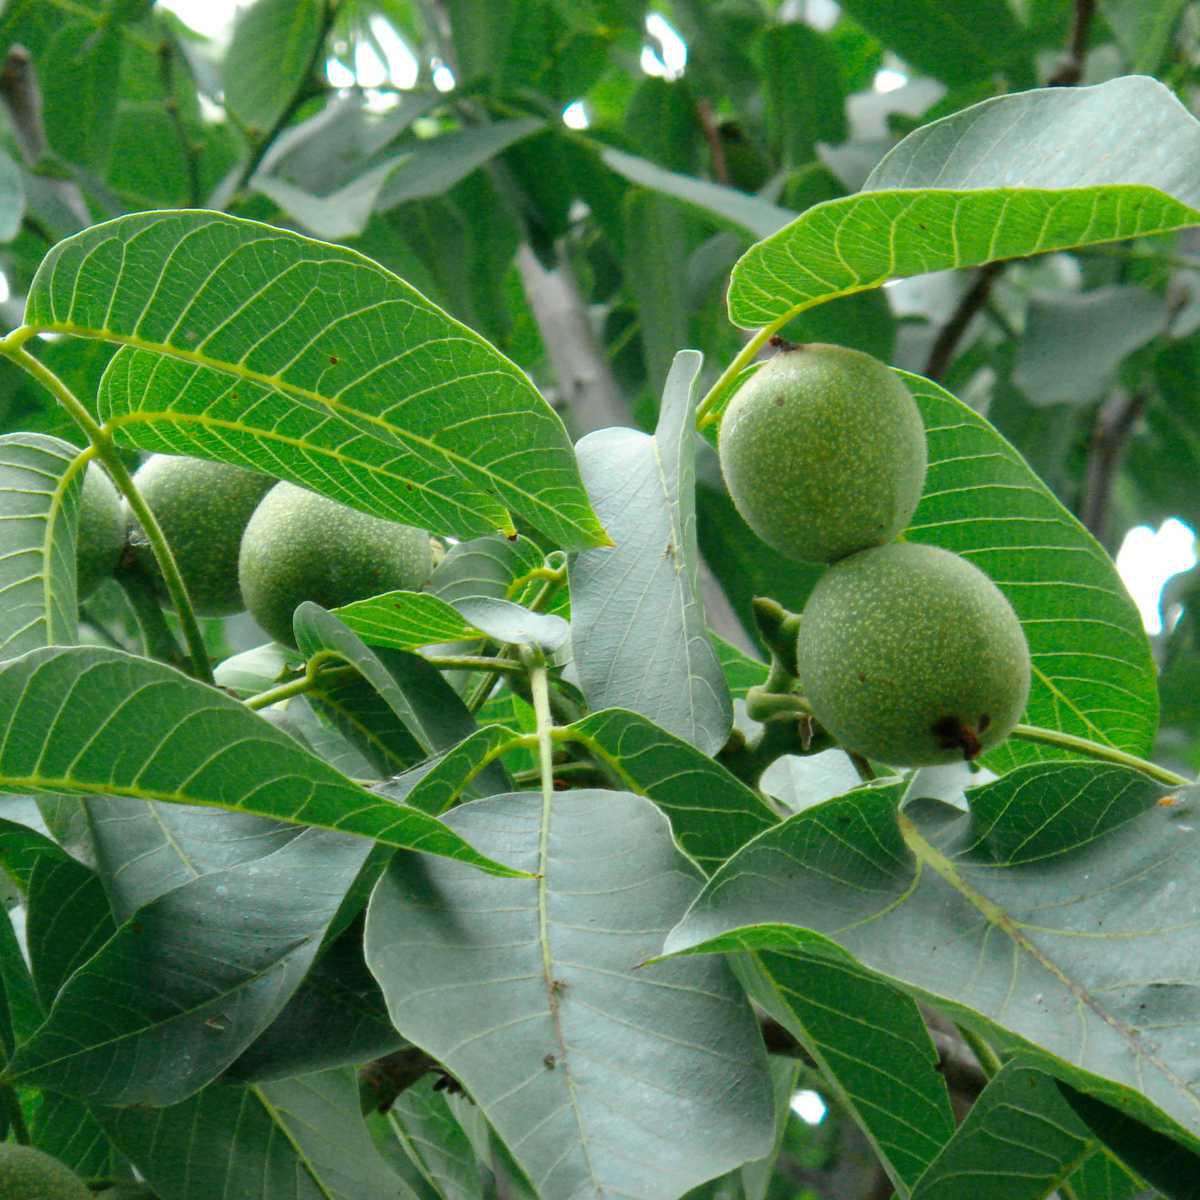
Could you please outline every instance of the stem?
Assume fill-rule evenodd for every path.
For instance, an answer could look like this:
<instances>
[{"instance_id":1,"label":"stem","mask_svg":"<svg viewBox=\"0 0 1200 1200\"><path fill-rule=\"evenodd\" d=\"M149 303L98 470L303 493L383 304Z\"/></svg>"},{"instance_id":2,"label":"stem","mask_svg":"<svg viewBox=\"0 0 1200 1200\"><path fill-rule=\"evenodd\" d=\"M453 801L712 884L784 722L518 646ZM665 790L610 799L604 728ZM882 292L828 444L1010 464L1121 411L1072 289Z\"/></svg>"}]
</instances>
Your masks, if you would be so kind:
<instances>
[{"instance_id":1,"label":"stem","mask_svg":"<svg viewBox=\"0 0 1200 1200\"><path fill-rule=\"evenodd\" d=\"M960 340L973 318L986 304L993 286L1006 264L1002 262L990 262L980 268L972 285L962 296L956 308L937 336L926 364L924 375L935 382L940 381L951 361Z\"/></svg>"},{"instance_id":2,"label":"stem","mask_svg":"<svg viewBox=\"0 0 1200 1200\"><path fill-rule=\"evenodd\" d=\"M144 650L147 656L181 668L185 660L175 639L167 625L152 581L137 567L123 565L114 575L132 609L142 636Z\"/></svg>"},{"instance_id":3,"label":"stem","mask_svg":"<svg viewBox=\"0 0 1200 1200\"><path fill-rule=\"evenodd\" d=\"M198 207L201 201L199 164L196 144L190 136L181 116L175 88L175 60L176 48L170 38L164 38L158 49L160 75L165 95L164 106L171 120L183 152L188 182L188 207Z\"/></svg>"},{"instance_id":4,"label":"stem","mask_svg":"<svg viewBox=\"0 0 1200 1200\"><path fill-rule=\"evenodd\" d=\"M485 670L502 673L521 673L523 669L519 663L499 656L447 655L424 655L427 662L441 670L461 669L472 670Z\"/></svg>"},{"instance_id":5,"label":"stem","mask_svg":"<svg viewBox=\"0 0 1200 1200\"><path fill-rule=\"evenodd\" d=\"M1130 441L1137 425L1151 399L1149 388L1144 387L1132 392L1118 394L1099 408L1095 419L1087 459L1084 484L1079 513L1080 519L1098 541L1107 546L1113 491Z\"/></svg>"},{"instance_id":6,"label":"stem","mask_svg":"<svg viewBox=\"0 0 1200 1200\"><path fill-rule=\"evenodd\" d=\"M1189 786L1193 781L1162 766L1112 747L1064 732L1019 723L1013 730L1011 736L1030 742L1052 745L1077 751L1093 758L1118 764L1134 769L1170 786Z\"/></svg>"},{"instance_id":7,"label":"stem","mask_svg":"<svg viewBox=\"0 0 1200 1200\"><path fill-rule=\"evenodd\" d=\"M797 309L792 309L773 322L757 331L747 342L718 378L698 406L696 412L697 428L701 430L718 420L720 403L739 373L751 363L761 349L778 330L795 315Z\"/></svg>"},{"instance_id":8,"label":"stem","mask_svg":"<svg viewBox=\"0 0 1200 1200\"><path fill-rule=\"evenodd\" d=\"M753 720L764 722L775 716L783 714L812 715L812 710L806 698L790 693L780 693L769 691L765 686L749 688L745 699L747 715Z\"/></svg>"},{"instance_id":9,"label":"stem","mask_svg":"<svg viewBox=\"0 0 1200 1200\"><path fill-rule=\"evenodd\" d=\"M213 677L206 647L181 575L158 521L142 497L106 429L100 426L69 388L56 374L23 348L23 343L36 333L34 329L23 325L0 340L0 351L25 370L54 396L85 433L95 448L95 455L104 465L117 488L125 498L149 541L182 628L192 664L192 674L202 682L213 683Z\"/></svg>"},{"instance_id":10,"label":"stem","mask_svg":"<svg viewBox=\"0 0 1200 1200\"><path fill-rule=\"evenodd\" d=\"M955 1027L974 1055L981 1069L988 1080L992 1079L1001 1069L1002 1063L994 1050L987 1041L970 1029L960 1024L956 1023Z\"/></svg>"},{"instance_id":11,"label":"stem","mask_svg":"<svg viewBox=\"0 0 1200 1200\"><path fill-rule=\"evenodd\" d=\"M854 751L845 751L862 781L868 783L874 780L876 776L874 771L866 757Z\"/></svg>"},{"instance_id":12,"label":"stem","mask_svg":"<svg viewBox=\"0 0 1200 1200\"><path fill-rule=\"evenodd\" d=\"M0 1091L13 1133L18 1144L27 1146L31 1144L31 1136L22 1111L19 1098L13 1085L0 1085Z\"/></svg>"},{"instance_id":13,"label":"stem","mask_svg":"<svg viewBox=\"0 0 1200 1200\"><path fill-rule=\"evenodd\" d=\"M319 651L307 661L303 675L296 679L284 683L248 698L243 702L246 707L256 711L305 692L316 685L325 663L340 658L337 654L331 651ZM336 669L352 673L355 668L347 667ZM325 674L325 680L337 672L328 670Z\"/></svg>"},{"instance_id":14,"label":"stem","mask_svg":"<svg viewBox=\"0 0 1200 1200\"><path fill-rule=\"evenodd\" d=\"M542 792L544 805L548 808L554 791L553 772L553 723L550 710L548 680L544 658L539 650L522 648L521 657L529 676L535 713Z\"/></svg>"}]
</instances>

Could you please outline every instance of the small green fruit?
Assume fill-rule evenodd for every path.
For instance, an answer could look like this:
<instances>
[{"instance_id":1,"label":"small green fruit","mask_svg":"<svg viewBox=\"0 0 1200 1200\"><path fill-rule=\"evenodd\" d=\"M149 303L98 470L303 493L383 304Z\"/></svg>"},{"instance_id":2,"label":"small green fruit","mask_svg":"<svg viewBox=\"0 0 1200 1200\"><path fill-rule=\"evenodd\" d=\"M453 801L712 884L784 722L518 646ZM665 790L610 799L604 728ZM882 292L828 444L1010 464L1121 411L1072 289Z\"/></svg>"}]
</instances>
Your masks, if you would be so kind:
<instances>
[{"instance_id":1,"label":"small green fruit","mask_svg":"<svg viewBox=\"0 0 1200 1200\"><path fill-rule=\"evenodd\" d=\"M133 480L162 528L198 616L225 616L245 609L238 586L238 559L242 535L255 508L274 482L270 477L225 463L176 456L154 455L139 468ZM137 562L151 575L165 604L169 598L150 545L136 523L131 539Z\"/></svg>"},{"instance_id":2,"label":"small green fruit","mask_svg":"<svg viewBox=\"0 0 1200 1200\"><path fill-rule=\"evenodd\" d=\"M0 1143L0 1199L5 1200L91 1200L92 1193L76 1175L56 1159L35 1148L14 1143Z\"/></svg>"},{"instance_id":3,"label":"small green fruit","mask_svg":"<svg viewBox=\"0 0 1200 1200\"><path fill-rule=\"evenodd\" d=\"M86 599L117 567L125 543L126 525L119 495L108 477L96 463L90 463L86 469L80 497L76 545L77 581L77 600Z\"/></svg>"},{"instance_id":4,"label":"small green fruit","mask_svg":"<svg viewBox=\"0 0 1200 1200\"><path fill-rule=\"evenodd\" d=\"M432 569L430 539L426 532L362 513L287 482L277 484L258 506L243 535L239 565L240 586L250 615L277 641L293 644L292 616L296 607L306 600L330 609L386 591L418 589L427 581Z\"/></svg>"},{"instance_id":5,"label":"small green fruit","mask_svg":"<svg viewBox=\"0 0 1200 1200\"><path fill-rule=\"evenodd\" d=\"M1019 720L1028 698L1031 660L1021 624L1005 597L986 575L964 559L939 547L899 543L863 551L834 565L821 578L805 606L796 646L800 681L819 722L849 750L895 766L918 766L970 759L1002 742Z\"/></svg>"},{"instance_id":6,"label":"small green fruit","mask_svg":"<svg viewBox=\"0 0 1200 1200\"><path fill-rule=\"evenodd\" d=\"M722 420L718 444L722 470L734 504L754 533L780 553L799 561L832 562L860 550L890 541L906 526L921 496L927 461L923 422L910 393L889 368L865 353L834 345L812 344L779 353L758 370L736 393Z\"/></svg>"}]
</instances>

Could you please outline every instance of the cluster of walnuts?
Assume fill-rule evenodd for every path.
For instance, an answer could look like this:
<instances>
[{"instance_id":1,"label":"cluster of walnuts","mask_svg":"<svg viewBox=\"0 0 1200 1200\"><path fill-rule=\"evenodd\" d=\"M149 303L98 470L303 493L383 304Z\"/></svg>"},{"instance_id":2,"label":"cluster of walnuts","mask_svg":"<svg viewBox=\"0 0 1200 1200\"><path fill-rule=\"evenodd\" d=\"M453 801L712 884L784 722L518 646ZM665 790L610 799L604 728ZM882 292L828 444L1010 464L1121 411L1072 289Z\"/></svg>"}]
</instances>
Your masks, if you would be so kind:
<instances>
[{"instance_id":1,"label":"cluster of walnuts","mask_svg":"<svg viewBox=\"0 0 1200 1200\"><path fill-rule=\"evenodd\" d=\"M894 540L910 522L923 490L927 465L924 424L910 392L885 365L865 354L835 345L786 346L739 389L724 415L718 440L722 470L735 505L753 531L776 550L796 560L831 563L804 607L796 647L799 682L818 721L847 749L893 766L917 766L972 759L1007 738L1024 710L1030 683L1030 654L1019 620L1001 591L975 565L941 547Z\"/></svg>"},{"instance_id":2,"label":"cluster of walnuts","mask_svg":"<svg viewBox=\"0 0 1200 1200\"><path fill-rule=\"evenodd\" d=\"M156 454L141 465L133 479L167 539L196 613L203 616L224 616L246 610L264 630L281 643L293 644L292 615L298 604L309 599L329 609L389 590L420 588L432 572L432 546L427 532L370 516L292 484L226 463ZM167 591L147 538L105 474L94 462L88 467L82 492L77 543L77 593L82 600L113 572L126 551L155 582L165 604Z\"/></svg>"}]
</instances>

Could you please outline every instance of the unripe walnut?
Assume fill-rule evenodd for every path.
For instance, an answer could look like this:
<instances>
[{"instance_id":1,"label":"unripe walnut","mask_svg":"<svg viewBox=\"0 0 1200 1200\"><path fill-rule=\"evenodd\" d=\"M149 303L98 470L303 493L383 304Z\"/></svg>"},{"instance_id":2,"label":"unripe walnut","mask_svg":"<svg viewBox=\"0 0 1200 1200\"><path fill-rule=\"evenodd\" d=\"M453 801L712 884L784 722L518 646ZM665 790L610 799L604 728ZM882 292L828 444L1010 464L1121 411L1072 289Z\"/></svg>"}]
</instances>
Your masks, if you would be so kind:
<instances>
[{"instance_id":1,"label":"unripe walnut","mask_svg":"<svg viewBox=\"0 0 1200 1200\"><path fill-rule=\"evenodd\" d=\"M970 759L1002 742L1020 719L1029 693L1031 664L1023 628L1007 600L990 579L965 559L937 547L899 542L858 553L835 564L821 577L803 612L796 648L800 682L818 721L847 749L894 766L920 766Z\"/></svg>"},{"instance_id":2,"label":"unripe walnut","mask_svg":"<svg viewBox=\"0 0 1200 1200\"><path fill-rule=\"evenodd\" d=\"M811 344L780 352L761 367L737 392L724 415L719 433L719 452L723 473L734 504L751 529L765 542L787 557L802 561L833 562L853 552L890 541L907 525L921 495L927 460L923 421L909 392L889 368L867 354L835 345Z\"/></svg>"}]
</instances>

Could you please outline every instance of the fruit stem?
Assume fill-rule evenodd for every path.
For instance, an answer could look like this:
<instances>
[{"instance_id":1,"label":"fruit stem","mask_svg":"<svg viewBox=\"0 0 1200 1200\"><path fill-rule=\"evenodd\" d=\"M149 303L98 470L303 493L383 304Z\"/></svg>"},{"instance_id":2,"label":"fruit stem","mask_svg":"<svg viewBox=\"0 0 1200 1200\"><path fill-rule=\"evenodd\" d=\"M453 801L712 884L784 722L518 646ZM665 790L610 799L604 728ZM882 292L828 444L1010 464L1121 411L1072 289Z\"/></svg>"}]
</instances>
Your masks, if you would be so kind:
<instances>
[{"instance_id":1,"label":"fruit stem","mask_svg":"<svg viewBox=\"0 0 1200 1200\"><path fill-rule=\"evenodd\" d=\"M553 772L553 722L550 710L548 676L544 657L539 649L522 645L519 650L521 661L528 673L535 712L542 796L545 811L550 804L554 789ZM548 822L548 811L543 812L543 826Z\"/></svg>"},{"instance_id":2,"label":"fruit stem","mask_svg":"<svg viewBox=\"0 0 1200 1200\"><path fill-rule=\"evenodd\" d=\"M339 656L332 651L318 651L307 661L303 675L248 698L243 702L246 707L256 711L310 690L317 683L322 667L329 661L338 660ZM344 668L352 671L354 668Z\"/></svg>"},{"instance_id":3,"label":"fruit stem","mask_svg":"<svg viewBox=\"0 0 1200 1200\"><path fill-rule=\"evenodd\" d=\"M142 637L144 649L147 656L180 668L185 665L185 659L165 620L152 581L136 566L122 564L114 574L114 578L122 590L133 612Z\"/></svg>"},{"instance_id":4,"label":"fruit stem","mask_svg":"<svg viewBox=\"0 0 1200 1200\"><path fill-rule=\"evenodd\" d=\"M974 1055L983 1073L988 1080L992 1079L1001 1069L1002 1063L992 1046L982 1037L964 1025L956 1023L955 1027L962 1038Z\"/></svg>"},{"instance_id":5,"label":"fruit stem","mask_svg":"<svg viewBox=\"0 0 1200 1200\"><path fill-rule=\"evenodd\" d=\"M213 680L207 649L184 584L166 539L154 515L138 491L107 429L100 425L70 389L56 374L23 348L23 343L37 331L23 325L0 340L0 351L44 386L58 401L85 433L95 448L95 455L101 461L142 527L151 546L182 628L192 664L192 673L197 679L211 684Z\"/></svg>"},{"instance_id":6,"label":"fruit stem","mask_svg":"<svg viewBox=\"0 0 1200 1200\"><path fill-rule=\"evenodd\" d=\"M697 429L702 430L719 419L721 402L741 371L751 363L761 349L770 339L795 313L792 309L779 318L758 330L746 343L721 374L697 406L696 415Z\"/></svg>"},{"instance_id":7,"label":"fruit stem","mask_svg":"<svg viewBox=\"0 0 1200 1200\"><path fill-rule=\"evenodd\" d=\"M790 693L781 693L770 690L770 678L766 685L751 688L747 691L745 699L747 716L756 721L763 722L781 714L795 714L812 715L812 710L806 698Z\"/></svg>"},{"instance_id":8,"label":"fruit stem","mask_svg":"<svg viewBox=\"0 0 1200 1200\"><path fill-rule=\"evenodd\" d=\"M484 670L503 673L522 673L524 669L519 663L507 658L478 655L423 655L428 662L440 670L464 669L469 670Z\"/></svg>"},{"instance_id":9,"label":"fruit stem","mask_svg":"<svg viewBox=\"0 0 1200 1200\"><path fill-rule=\"evenodd\" d=\"M1171 786L1190 786L1193 781L1162 766L1112 747L1084 738L1063 732L1030 725L1018 724L1009 735L1026 741L1057 746L1078 751L1090 757L1130 767Z\"/></svg>"}]
</instances>

